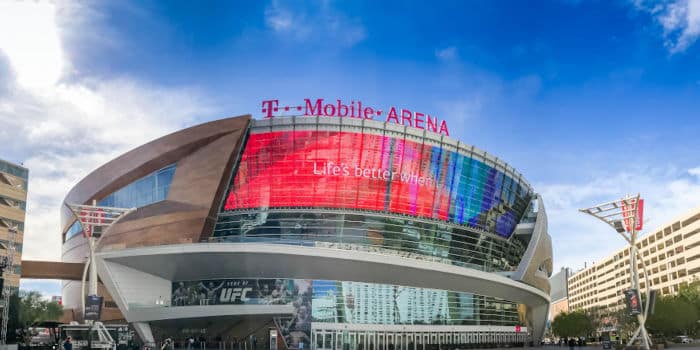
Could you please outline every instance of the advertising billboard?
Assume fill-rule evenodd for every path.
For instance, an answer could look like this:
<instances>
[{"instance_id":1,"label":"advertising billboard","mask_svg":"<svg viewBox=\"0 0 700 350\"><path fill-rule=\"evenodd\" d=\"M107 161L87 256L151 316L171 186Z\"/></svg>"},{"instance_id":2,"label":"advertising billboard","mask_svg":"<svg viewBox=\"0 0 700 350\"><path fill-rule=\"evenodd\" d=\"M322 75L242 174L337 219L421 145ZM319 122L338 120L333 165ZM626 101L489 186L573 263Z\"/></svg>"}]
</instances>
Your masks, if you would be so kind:
<instances>
[{"instance_id":1,"label":"advertising billboard","mask_svg":"<svg viewBox=\"0 0 700 350\"><path fill-rule=\"evenodd\" d=\"M171 299L173 306L214 305L237 304L288 304L294 301L299 295L300 290L298 284L306 280L296 283L292 280L288 279L224 279L220 280L185 281L173 282Z\"/></svg>"},{"instance_id":2,"label":"advertising billboard","mask_svg":"<svg viewBox=\"0 0 700 350\"><path fill-rule=\"evenodd\" d=\"M507 237L511 234L530 197L529 191L511 177L479 160L437 146L403 138L355 132L298 130L250 134L223 210L266 208L297 208L301 207L351 209L409 215L440 220L482 229Z\"/></svg>"},{"instance_id":3,"label":"advertising billboard","mask_svg":"<svg viewBox=\"0 0 700 350\"><path fill-rule=\"evenodd\" d=\"M292 305L294 310L291 316L275 320L287 347L291 349L297 349L310 342L312 302L312 281L301 279L218 279L214 280L184 281L173 282L171 298L173 307L184 306L206 306L234 304L247 305Z\"/></svg>"}]
</instances>

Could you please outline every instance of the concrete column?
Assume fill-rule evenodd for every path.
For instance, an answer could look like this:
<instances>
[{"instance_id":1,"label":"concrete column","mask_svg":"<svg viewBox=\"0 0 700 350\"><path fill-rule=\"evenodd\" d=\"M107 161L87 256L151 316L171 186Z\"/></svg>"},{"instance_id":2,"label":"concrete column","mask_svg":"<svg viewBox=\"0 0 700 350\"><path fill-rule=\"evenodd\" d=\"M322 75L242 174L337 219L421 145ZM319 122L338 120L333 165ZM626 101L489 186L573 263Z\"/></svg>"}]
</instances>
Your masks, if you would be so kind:
<instances>
[{"instance_id":1,"label":"concrete column","mask_svg":"<svg viewBox=\"0 0 700 350\"><path fill-rule=\"evenodd\" d=\"M151 346L155 346L155 340L152 333L149 323L145 322L133 322L132 325L137 333L144 344Z\"/></svg>"},{"instance_id":2,"label":"concrete column","mask_svg":"<svg viewBox=\"0 0 700 350\"><path fill-rule=\"evenodd\" d=\"M548 310L549 310L549 304L541 304L529 308L530 322L532 326L532 336L535 346L539 346L544 334L546 326Z\"/></svg>"}]
</instances>

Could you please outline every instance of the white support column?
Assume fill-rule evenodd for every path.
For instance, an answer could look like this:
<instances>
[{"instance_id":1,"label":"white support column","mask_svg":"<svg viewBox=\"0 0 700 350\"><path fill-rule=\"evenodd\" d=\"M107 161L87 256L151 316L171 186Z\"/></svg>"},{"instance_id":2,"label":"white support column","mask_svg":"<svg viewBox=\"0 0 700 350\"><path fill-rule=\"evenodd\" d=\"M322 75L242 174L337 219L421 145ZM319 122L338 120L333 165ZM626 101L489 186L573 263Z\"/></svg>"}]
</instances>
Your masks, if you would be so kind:
<instances>
[{"instance_id":1,"label":"white support column","mask_svg":"<svg viewBox=\"0 0 700 350\"><path fill-rule=\"evenodd\" d=\"M149 323L145 322L135 322L131 324L134 328L143 343L152 347L156 346L155 345L155 340L152 333L151 328Z\"/></svg>"}]
</instances>

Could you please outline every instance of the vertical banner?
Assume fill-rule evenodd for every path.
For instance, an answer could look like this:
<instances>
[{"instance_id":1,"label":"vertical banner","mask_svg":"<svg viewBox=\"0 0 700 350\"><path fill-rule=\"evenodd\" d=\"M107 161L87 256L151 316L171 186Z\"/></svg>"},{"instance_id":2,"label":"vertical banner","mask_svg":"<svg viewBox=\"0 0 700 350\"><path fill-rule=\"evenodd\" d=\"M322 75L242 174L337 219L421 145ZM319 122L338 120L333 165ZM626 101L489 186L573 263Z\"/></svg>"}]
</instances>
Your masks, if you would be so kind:
<instances>
[{"instance_id":1,"label":"vertical banner","mask_svg":"<svg viewBox=\"0 0 700 350\"><path fill-rule=\"evenodd\" d=\"M622 207L623 217L625 225L625 229L627 232L631 231L632 220L633 218L630 213L632 210L626 200L622 200ZM643 226L643 218L644 200L639 198L636 208L637 216L635 228L636 231L642 230Z\"/></svg>"},{"instance_id":2,"label":"vertical banner","mask_svg":"<svg viewBox=\"0 0 700 350\"><path fill-rule=\"evenodd\" d=\"M100 320L103 299L104 298L96 295L87 295L85 301L85 314L84 316L85 320L91 320L96 321Z\"/></svg>"},{"instance_id":3,"label":"vertical banner","mask_svg":"<svg viewBox=\"0 0 700 350\"><path fill-rule=\"evenodd\" d=\"M638 291L635 289L629 289L624 292L625 296L626 304L628 309L629 315L633 316L638 315L642 313L642 309L641 302L638 296Z\"/></svg>"},{"instance_id":4,"label":"vertical banner","mask_svg":"<svg viewBox=\"0 0 700 350\"><path fill-rule=\"evenodd\" d=\"M637 218L636 229L637 231L642 230L643 226L644 200L639 198L639 202L637 206Z\"/></svg>"}]
</instances>

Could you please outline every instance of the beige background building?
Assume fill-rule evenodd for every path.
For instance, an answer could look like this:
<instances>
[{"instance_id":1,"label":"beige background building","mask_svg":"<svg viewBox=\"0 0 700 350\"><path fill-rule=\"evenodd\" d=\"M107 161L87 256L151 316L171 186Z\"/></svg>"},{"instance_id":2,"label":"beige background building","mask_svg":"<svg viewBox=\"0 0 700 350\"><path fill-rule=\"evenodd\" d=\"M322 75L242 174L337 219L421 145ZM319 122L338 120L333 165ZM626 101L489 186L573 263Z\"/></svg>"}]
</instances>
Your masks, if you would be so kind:
<instances>
[{"instance_id":1,"label":"beige background building","mask_svg":"<svg viewBox=\"0 0 700 350\"><path fill-rule=\"evenodd\" d=\"M14 256L12 260L13 266L6 268L5 272L5 285L15 289L19 288L19 277L21 273L21 258L25 218L28 178L28 170L21 166L0 159L0 256L9 256L12 246L9 241L14 240ZM11 239L9 229L14 227L18 230L13 239Z\"/></svg>"},{"instance_id":2,"label":"beige background building","mask_svg":"<svg viewBox=\"0 0 700 350\"><path fill-rule=\"evenodd\" d=\"M550 306L549 320L552 321L560 314L569 311L569 308L568 299L566 298L556 301L552 302Z\"/></svg>"},{"instance_id":3,"label":"beige background building","mask_svg":"<svg viewBox=\"0 0 700 350\"><path fill-rule=\"evenodd\" d=\"M646 275L639 260L637 261L640 275L640 287L644 292L648 286L659 291L659 295L668 295L677 293L681 284L700 278L700 210L700 206L654 230L648 232L641 236L637 245L646 266ZM573 274L569 279L569 308L573 310L598 307L608 309L624 306L624 296L623 291L630 288L630 262L629 249L624 247L601 261ZM624 246L624 241L618 237L610 237L619 239L620 245ZM612 231L610 236L617 235Z\"/></svg>"},{"instance_id":4,"label":"beige background building","mask_svg":"<svg viewBox=\"0 0 700 350\"><path fill-rule=\"evenodd\" d=\"M571 275L571 269L567 268L560 268L562 269L550 278L550 295L551 301L548 319L551 323L556 316L563 312L569 312L569 304L568 299L569 295L568 284L568 279Z\"/></svg>"}]
</instances>

